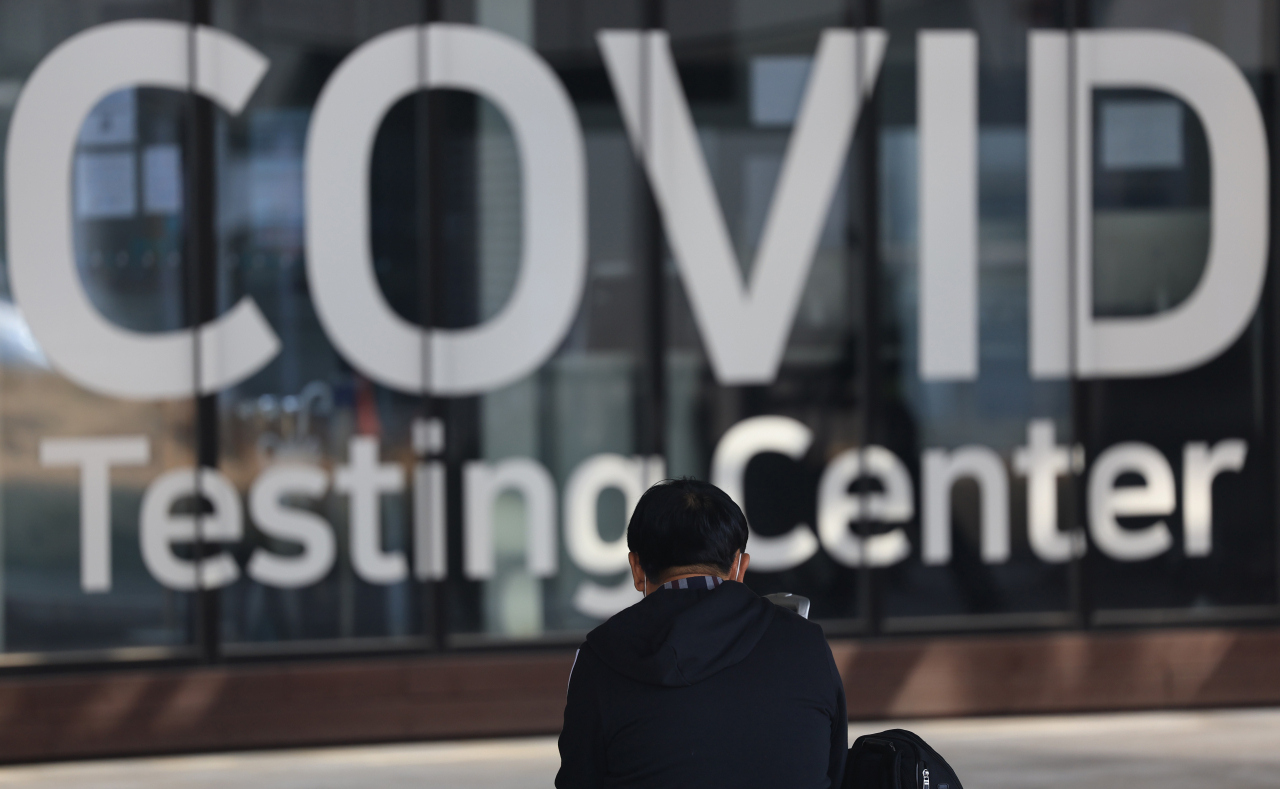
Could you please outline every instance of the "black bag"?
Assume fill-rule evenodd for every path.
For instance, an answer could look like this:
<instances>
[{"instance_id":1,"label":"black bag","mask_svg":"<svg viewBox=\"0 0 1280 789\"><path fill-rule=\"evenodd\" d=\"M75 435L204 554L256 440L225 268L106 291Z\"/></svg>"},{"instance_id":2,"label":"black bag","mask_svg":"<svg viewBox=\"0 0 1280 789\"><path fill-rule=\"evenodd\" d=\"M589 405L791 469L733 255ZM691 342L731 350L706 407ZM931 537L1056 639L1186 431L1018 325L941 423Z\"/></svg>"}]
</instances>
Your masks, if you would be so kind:
<instances>
[{"instance_id":1,"label":"black bag","mask_svg":"<svg viewBox=\"0 0 1280 789\"><path fill-rule=\"evenodd\" d=\"M892 729L883 732L859 737L849 750L841 789L963 789L956 773L940 755L917 735L904 729Z\"/></svg>"}]
</instances>

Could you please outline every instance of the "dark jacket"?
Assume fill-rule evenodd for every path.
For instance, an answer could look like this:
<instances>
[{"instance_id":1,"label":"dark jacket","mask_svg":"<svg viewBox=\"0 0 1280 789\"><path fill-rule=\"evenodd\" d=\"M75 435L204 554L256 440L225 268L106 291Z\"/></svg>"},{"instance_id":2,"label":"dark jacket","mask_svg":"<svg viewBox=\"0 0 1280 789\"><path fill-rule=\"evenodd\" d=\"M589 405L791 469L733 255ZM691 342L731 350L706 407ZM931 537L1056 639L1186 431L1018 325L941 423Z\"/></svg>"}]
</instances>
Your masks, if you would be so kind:
<instances>
[{"instance_id":1,"label":"dark jacket","mask_svg":"<svg viewBox=\"0 0 1280 789\"><path fill-rule=\"evenodd\" d=\"M592 630L579 651L572 671L559 747L562 761L555 785L561 789L628 787L711 789L814 789L838 787L848 747L847 718L843 687L821 627L761 598L741 583L727 582L715 589L661 589Z\"/></svg>"}]
</instances>

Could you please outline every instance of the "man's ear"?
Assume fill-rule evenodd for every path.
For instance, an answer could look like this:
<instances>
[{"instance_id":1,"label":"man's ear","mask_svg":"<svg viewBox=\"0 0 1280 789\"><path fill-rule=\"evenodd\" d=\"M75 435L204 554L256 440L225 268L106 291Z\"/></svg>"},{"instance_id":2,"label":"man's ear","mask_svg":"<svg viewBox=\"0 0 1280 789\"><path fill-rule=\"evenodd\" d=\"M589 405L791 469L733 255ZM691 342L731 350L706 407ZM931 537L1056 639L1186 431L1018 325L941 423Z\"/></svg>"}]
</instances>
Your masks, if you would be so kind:
<instances>
[{"instance_id":1,"label":"man's ear","mask_svg":"<svg viewBox=\"0 0 1280 789\"><path fill-rule=\"evenodd\" d=\"M634 552L628 552L628 558L633 578L633 583L636 590L646 594L647 591L646 576L641 566L638 555Z\"/></svg>"}]
</instances>

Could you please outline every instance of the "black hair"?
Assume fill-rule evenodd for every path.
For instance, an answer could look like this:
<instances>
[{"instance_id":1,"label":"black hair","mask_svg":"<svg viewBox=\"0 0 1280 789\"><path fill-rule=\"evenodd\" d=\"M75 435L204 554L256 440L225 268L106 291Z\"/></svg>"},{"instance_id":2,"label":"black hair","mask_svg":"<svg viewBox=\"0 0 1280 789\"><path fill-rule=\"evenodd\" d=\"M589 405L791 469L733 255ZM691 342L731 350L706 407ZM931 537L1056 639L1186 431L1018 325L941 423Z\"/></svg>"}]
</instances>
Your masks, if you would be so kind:
<instances>
[{"instance_id":1,"label":"black hair","mask_svg":"<svg viewBox=\"0 0 1280 789\"><path fill-rule=\"evenodd\" d=\"M700 565L717 567L723 574L729 572L736 552L745 549L748 536L747 521L739 506L719 488L709 483L689 478L663 480L649 488L638 501L628 526L627 535L628 548L638 555L641 567L649 579L656 580L667 568Z\"/></svg>"}]
</instances>

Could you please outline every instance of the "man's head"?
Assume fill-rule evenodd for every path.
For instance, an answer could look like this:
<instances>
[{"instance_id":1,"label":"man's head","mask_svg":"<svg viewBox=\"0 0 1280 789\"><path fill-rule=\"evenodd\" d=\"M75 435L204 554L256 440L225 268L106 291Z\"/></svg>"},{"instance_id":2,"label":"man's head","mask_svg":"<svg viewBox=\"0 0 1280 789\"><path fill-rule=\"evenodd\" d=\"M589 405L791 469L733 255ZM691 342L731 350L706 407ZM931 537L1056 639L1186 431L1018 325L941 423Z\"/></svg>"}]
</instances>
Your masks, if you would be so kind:
<instances>
[{"instance_id":1,"label":"man's head","mask_svg":"<svg viewBox=\"0 0 1280 789\"><path fill-rule=\"evenodd\" d=\"M666 480L653 486L641 497L630 520L627 536L634 579L638 589L688 575L709 574L740 580L750 559L744 552L748 535L746 519L738 505L717 487L705 482L687 479Z\"/></svg>"}]
</instances>

